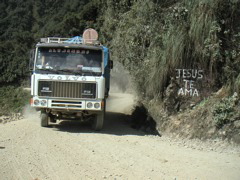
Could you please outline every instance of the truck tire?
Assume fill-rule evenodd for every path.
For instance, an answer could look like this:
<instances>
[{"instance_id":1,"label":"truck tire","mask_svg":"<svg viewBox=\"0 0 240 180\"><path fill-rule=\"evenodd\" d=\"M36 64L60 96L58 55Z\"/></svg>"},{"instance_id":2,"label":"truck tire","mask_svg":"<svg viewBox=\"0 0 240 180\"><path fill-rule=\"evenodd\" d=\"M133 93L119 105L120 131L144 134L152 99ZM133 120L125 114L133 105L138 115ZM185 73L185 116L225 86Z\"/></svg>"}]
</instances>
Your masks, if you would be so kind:
<instances>
[{"instance_id":1,"label":"truck tire","mask_svg":"<svg viewBox=\"0 0 240 180\"><path fill-rule=\"evenodd\" d=\"M49 117L47 113L43 112L41 112L41 117L40 115L41 119L41 126L44 127L48 127L49 125Z\"/></svg>"},{"instance_id":2,"label":"truck tire","mask_svg":"<svg viewBox=\"0 0 240 180\"><path fill-rule=\"evenodd\" d=\"M100 131L103 127L105 117L106 107L106 99L104 99L104 106L103 110L95 115L93 121L92 128L96 131Z\"/></svg>"},{"instance_id":3,"label":"truck tire","mask_svg":"<svg viewBox=\"0 0 240 180\"><path fill-rule=\"evenodd\" d=\"M92 128L96 131L98 131L102 129L103 127L104 120L105 116L105 111L101 111L103 112L96 114L93 121Z\"/></svg>"}]
</instances>

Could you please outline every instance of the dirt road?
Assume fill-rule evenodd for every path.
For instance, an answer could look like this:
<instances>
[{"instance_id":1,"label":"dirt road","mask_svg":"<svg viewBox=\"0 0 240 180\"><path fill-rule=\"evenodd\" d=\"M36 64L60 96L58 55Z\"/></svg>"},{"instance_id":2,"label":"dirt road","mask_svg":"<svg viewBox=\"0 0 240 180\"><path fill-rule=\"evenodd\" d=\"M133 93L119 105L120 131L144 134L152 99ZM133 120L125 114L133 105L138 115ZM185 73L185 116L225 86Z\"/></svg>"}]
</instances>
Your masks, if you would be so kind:
<instances>
[{"instance_id":1,"label":"dirt road","mask_svg":"<svg viewBox=\"0 0 240 180\"><path fill-rule=\"evenodd\" d=\"M44 179L63 180L94 179L173 179L217 179L240 180L240 150L229 147L222 147L221 142L216 142L213 146L210 144L196 143L173 139L164 136L162 137L146 135L142 132L130 128L124 113L128 112L133 101L129 95L123 95L115 94L109 100L109 104L113 105L108 109L107 118L104 130L97 133L92 131L88 125L74 122L63 122L50 128L41 128L38 121L38 115L32 111L30 117L26 117L25 119L4 124L0 124L0 180L31 180L36 179L40 180Z\"/></svg>"}]
</instances>

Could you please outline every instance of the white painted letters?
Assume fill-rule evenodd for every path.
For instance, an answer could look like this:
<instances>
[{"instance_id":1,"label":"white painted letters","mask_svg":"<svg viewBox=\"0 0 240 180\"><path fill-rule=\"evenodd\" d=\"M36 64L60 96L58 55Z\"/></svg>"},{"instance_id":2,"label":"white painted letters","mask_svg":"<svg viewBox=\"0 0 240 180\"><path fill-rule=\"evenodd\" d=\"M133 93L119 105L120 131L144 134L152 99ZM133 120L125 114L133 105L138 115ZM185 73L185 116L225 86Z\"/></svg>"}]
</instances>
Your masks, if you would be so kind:
<instances>
[{"instance_id":1,"label":"white painted letters","mask_svg":"<svg viewBox=\"0 0 240 180\"><path fill-rule=\"evenodd\" d=\"M182 78L184 85L184 87L179 89L178 91L178 95L183 96L199 96L199 92L198 91L195 87L194 84L195 84L195 80L202 79L203 77L203 70L193 69L176 69L177 75L176 74L176 79L180 79Z\"/></svg>"}]
</instances>

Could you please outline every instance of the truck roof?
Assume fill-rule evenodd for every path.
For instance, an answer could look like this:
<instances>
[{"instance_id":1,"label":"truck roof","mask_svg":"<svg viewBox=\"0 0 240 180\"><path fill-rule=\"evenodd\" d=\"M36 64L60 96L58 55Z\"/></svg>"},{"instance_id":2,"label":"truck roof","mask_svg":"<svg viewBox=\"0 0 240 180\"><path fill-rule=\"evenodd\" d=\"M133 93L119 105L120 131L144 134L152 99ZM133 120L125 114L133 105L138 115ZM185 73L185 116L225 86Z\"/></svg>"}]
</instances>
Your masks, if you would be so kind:
<instances>
[{"instance_id":1,"label":"truck roof","mask_svg":"<svg viewBox=\"0 0 240 180\"><path fill-rule=\"evenodd\" d=\"M84 43L84 42L80 36L75 36L77 37L69 38L61 38L55 37L41 38L41 41L35 46L38 47L56 47L75 48L80 48L96 50L103 50L103 46L97 41L93 43Z\"/></svg>"}]
</instances>

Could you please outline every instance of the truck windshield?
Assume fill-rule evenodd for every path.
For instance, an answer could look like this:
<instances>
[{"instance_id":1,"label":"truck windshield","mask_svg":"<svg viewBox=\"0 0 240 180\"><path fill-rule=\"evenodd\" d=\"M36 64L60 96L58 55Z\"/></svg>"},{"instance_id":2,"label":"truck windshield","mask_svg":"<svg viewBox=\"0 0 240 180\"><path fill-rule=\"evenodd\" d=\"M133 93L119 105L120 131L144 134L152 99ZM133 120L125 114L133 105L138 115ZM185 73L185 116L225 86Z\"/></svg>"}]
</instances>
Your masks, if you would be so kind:
<instances>
[{"instance_id":1,"label":"truck windshield","mask_svg":"<svg viewBox=\"0 0 240 180\"><path fill-rule=\"evenodd\" d=\"M102 51L100 50L78 49L74 48L52 48L40 47L42 48L38 48L36 64L35 70L49 70L49 71L53 70L59 72L76 73L82 73L92 75L101 75L102 71L101 65L102 61Z\"/></svg>"}]
</instances>

